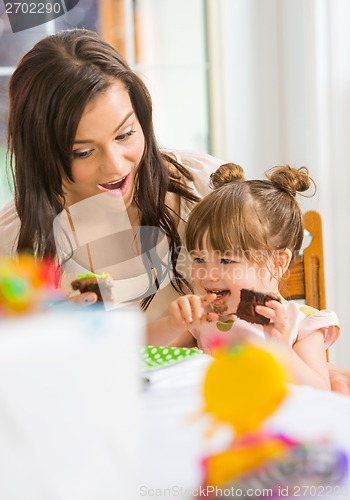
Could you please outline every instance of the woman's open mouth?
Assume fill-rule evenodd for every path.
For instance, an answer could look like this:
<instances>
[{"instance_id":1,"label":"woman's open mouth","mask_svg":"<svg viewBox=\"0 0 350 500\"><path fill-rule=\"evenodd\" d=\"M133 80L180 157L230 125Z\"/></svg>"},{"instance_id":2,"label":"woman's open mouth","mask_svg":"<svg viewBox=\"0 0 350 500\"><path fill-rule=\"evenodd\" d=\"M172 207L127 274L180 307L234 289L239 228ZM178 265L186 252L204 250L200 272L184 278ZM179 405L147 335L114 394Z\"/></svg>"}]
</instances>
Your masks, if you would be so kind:
<instances>
[{"instance_id":1,"label":"woman's open mouth","mask_svg":"<svg viewBox=\"0 0 350 500\"><path fill-rule=\"evenodd\" d=\"M129 174L121 178L120 179L103 184L99 184L97 185L100 190L104 192L107 192L118 195L124 195L128 187L129 182L130 174Z\"/></svg>"}]
</instances>

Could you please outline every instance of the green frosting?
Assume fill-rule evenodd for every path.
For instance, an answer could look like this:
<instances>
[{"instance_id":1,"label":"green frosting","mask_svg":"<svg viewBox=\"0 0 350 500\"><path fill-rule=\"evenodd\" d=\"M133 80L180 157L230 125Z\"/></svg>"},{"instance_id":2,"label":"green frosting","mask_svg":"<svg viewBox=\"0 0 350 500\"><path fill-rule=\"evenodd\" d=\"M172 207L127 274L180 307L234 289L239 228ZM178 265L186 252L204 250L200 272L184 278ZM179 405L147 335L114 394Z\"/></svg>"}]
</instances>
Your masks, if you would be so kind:
<instances>
[{"instance_id":1,"label":"green frosting","mask_svg":"<svg viewBox=\"0 0 350 500\"><path fill-rule=\"evenodd\" d=\"M88 272L84 274L78 274L77 277L78 279L87 278L91 278L95 277L99 279L102 279L108 277L108 275L107 273L97 274L89 272Z\"/></svg>"}]
</instances>

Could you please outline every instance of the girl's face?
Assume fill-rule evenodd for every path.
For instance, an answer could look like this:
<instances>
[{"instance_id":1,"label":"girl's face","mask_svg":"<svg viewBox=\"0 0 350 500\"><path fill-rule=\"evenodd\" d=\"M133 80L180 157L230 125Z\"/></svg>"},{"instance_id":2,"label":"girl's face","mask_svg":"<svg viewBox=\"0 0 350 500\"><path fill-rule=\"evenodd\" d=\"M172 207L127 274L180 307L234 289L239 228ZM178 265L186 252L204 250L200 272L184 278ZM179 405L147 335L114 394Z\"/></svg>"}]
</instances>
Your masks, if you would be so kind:
<instances>
[{"instance_id":1,"label":"girl's face","mask_svg":"<svg viewBox=\"0 0 350 500\"><path fill-rule=\"evenodd\" d=\"M278 280L273 277L271 267L267 265L263 267L259 266L254 262L245 260L228 252L224 254L208 249L192 251L192 278L196 291L201 295L211 292L216 294L217 298L213 304L215 309L215 304L221 304L227 306L225 313L235 313L240 299L240 291L242 288L251 289L264 293L273 292L278 294Z\"/></svg>"},{"instance_id":2,"label":"girl's face","mask_svg":"<svg viewBox=\"0 0 350 500\"><path fill-rule=\"evenodd\" d=\"M136 172L143 154L145 144L142 129L132 107L129 96L122 82L117 81L102 94L93 99L86 107L79 123L72 151L72 175L74 183L64 182L63 186L66 194L66 202L68 206L103 192L123 198L126 208L130 206L133 200Z\"/></svg>"}]
</instances>

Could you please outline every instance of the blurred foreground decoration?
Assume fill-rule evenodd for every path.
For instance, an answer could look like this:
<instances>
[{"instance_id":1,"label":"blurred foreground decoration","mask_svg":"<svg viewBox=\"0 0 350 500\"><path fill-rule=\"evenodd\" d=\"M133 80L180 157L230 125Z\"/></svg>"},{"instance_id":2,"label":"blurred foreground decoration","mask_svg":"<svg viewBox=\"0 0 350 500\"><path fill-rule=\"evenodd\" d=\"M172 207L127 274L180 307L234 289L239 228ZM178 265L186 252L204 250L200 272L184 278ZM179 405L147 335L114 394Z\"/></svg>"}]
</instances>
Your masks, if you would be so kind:
<instances>
[{"instance_id":1,"label":"blurred foreground decoration","mask_svg":"<svg viewBox=\"0 0 350 500\"><path fill-rule=\"evenodd\" d=\"M0 317L8 317L20 315L46 310L50 303L56 300L60 297L57 287L59 280L59 274L56 263L50 259L37 260L32 256L28 254L22 254L15 258L7 257L0 257Z\"/></svg>"},{"instance_id":2,"label":"blurred foreground decoration","mask_svg":"<svg viewBox=\"0 0 350 500\"><path fill-rule=\"evenodd\" d=\"M225 348L217 348L214 352L214 359L208 369L203 383L204 411L212 416L214 420L213 431L218 423L230 424L235 435L228 448L219 453L205 457L202 461L203 477L202 489L204 497L221 498L223 494L229 498L237 496L250 496L254 490L254 498L265 496L267 490L270 498L278 498L286 495L286 491L296 488L336 485L340 484L348 472L348 458L345 452L332 444L327 438L316 441L301 442L285 434L268 432L264 426L265 420L277 410L289 393L287 383L290 379L288 372L272 351L263 346L244 343Z\"/></svg>"}]
</instances>

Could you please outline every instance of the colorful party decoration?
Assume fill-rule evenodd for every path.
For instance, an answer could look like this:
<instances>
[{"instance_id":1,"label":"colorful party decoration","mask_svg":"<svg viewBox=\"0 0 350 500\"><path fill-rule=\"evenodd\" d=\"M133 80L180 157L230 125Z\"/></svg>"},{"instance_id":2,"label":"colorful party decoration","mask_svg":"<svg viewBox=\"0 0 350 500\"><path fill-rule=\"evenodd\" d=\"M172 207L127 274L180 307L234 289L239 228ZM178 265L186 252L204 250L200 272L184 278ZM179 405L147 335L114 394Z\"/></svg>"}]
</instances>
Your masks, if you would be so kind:
<instances>
[{"instance_id":1,"label":"colorful party decoration","mask_svg":"<svg viewBox=\"0 0 350 500\"><path fill-rule=\"evenodd\" d=\"M56 264L51 259L35 259L32 255L23 253L16 257L0 257L0 316L13 316L27 314L44 308L48 301L57 298L57 287L59 279L59 272Z\"/></svg>"}]
</instances>

